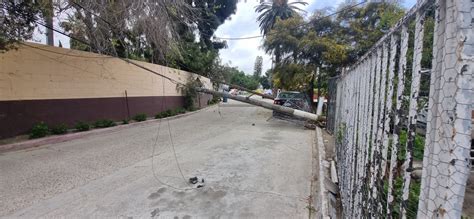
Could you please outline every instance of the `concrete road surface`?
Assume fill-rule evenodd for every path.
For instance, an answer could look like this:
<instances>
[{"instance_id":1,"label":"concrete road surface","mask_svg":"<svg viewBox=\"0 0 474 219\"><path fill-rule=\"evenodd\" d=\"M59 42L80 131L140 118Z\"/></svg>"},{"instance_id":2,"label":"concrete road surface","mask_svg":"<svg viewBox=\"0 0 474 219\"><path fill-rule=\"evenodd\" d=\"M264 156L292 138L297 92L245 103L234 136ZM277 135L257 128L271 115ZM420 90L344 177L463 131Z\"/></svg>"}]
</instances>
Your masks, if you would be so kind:
<instances>
[{"instance_id":1,"label":"concrete road surface","mask_svg":"<svg viewBox=\"0 0 474 219\"><path fill-rule=\"evenodd\" d=\"M313 132L293 123L272 119L267 121L271 116L271 111L231 101L218 107L211 107L198 113L174 120L153 123L114 132L32 149L0 154L0 216L32 218L37 217L161 217L169 218L218 217L258 217L303 218L308 217L308 198L310 191L312 170L311 165ZM200 188L186 183L189 177L205 178L204 187ZM175 158L172 145L177 153Z\"/></svg>"}]
</instances>

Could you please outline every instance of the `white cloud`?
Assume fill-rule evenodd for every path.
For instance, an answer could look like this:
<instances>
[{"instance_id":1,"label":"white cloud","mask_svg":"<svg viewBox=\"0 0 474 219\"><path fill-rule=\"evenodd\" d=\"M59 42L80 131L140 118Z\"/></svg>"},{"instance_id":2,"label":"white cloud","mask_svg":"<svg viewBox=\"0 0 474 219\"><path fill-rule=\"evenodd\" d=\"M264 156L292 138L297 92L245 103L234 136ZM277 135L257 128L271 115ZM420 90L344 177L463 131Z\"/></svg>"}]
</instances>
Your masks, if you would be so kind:
<instances>
[{"instance_id":1,"label":"white cloud","mask_svg":"<svg viewBox=\"0 0 474 219\"><path fill-rule=\"evenodd\" d=\"M235 40L227 40L228 48L220 50L220 56L223 62L226 63L230 62L233 66L237 66L241 70L248 74L252 74L255 59L258 55L263 57L263 72L272 67L271 66L271 58L270 54L266 54L261 47L262 43L262 38L253 38L255 39ZM223 38L256 36L260 35L260 29L257 20L258 15L255 11L255 7L257 6L259 1L240 1L237 5L237 9L236 14L232 15L225 23L218 28L215 35ZM307 16L313 12L317 8L321 8L333 5L335 7L344 0L324 0L320 1L314 0L305 0L309 4L301 8L308 12Z\"/></svg>"},{"instance_id":2,"label":"white cloud","mask_svg":"<svg viewBox=\"0 0 474 219\"><path fill-rule=\"evenodd\" d=\"M228 48L220 50L220 57L224 63L231 63L232 66L237 66L241 70L248 74L252 74L255 59L258 55L263 57L263 71L265 71L271 67L271 57L263 51L260 47L262 43L262 38L253 38L255 39L237 40L227 40ZM260 30L257 21L257 15L254 10L258 3L258 1L240 1L237 5L237 9L236 14L232 15L229 20L225 21L225 23L218 28L215 35L222 38L235 37L241 37L256 36L260 35Z\"/></svg>"},{"instance_id":3,"label":"white cloud","mask_svg":"<svg viewBox=\"0 0 474 219\"><path fill-rule=\"evenodd\" d=\"M258 56L263 56L263 72L272 67L271 66L271 57L260 48L262 43L262 38L257 38L255 39L249 39L233 41L227 40L228 48L220 50L220 56L224 63L231 62L233 66L236 66L248 74L252 74L255 58ZM215 35L219 37L227 38L230 37L243 37L260 35L260 30L257 21L258 14L255 13L255 8L258 4L259 1L250 0L252 1L240 1L237 5L237 9L236 14L232 15L225 23L218 28ZM316 9L320 9L328 7L332 7L335 9L346 0L305 0L309 4L302 8L307 12L306 17L309 17ZM405 0L402 5L406 8L411 8L416 2L416 0ZM291 2L297 0L289 0Z\"/></svg>"}]
</instances>

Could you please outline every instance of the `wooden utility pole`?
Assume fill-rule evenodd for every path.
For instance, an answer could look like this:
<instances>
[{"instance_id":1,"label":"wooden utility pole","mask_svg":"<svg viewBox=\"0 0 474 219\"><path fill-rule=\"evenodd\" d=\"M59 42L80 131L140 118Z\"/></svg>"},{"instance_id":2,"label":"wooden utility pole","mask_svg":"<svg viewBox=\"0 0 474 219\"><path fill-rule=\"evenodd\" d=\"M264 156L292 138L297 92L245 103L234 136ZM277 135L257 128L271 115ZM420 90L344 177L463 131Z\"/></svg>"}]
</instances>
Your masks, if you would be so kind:
<instances>
[{"instance_id":1,"label":"wooden utility pole","mask_svg":"<svg viewBox=\"0 0 474 219\"><path fill-rule=\"evenodd\" d=\"M295 109L270 103L255 99L250 99L252 98L242 96L232 95L228 93L211 90L204 88L197 88L195 89L199 92L206 93L218 96L227 97L227 98L250 104L262 107L267 109L274 110L278 112L286 114L305 119L310 120L316 121L319 117L315 114L313 114L308 112Z\"/></svg>"},{"instance_id":2,"label":"wooden utility pole","mask_svg":"<svg viewBox=\"0 0 474 219\"><path fill-rule=\"evenodd\" d=\"M229 85L230 88L233 88L246 91L247 92L269 99L272 99L273 101L274 97L269 95L256 92L241 86L233 84L227 83L223 81L221 81L216 83L225 84Z\"/></svg>"}]
</instances>

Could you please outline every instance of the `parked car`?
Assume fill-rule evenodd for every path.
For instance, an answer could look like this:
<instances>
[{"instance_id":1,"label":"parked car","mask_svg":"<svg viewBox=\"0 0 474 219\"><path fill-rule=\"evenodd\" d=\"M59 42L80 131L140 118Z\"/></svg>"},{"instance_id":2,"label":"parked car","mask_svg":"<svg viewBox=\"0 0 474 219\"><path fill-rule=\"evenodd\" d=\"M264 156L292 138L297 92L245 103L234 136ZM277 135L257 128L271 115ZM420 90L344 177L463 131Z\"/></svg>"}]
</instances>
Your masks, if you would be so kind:
<instances>
[{"instance_id":1,"label":"parked car","mask_svg":"<svg viewBox=\"0 0 474 219\"><path fill-rule=\"evenodd\" d=\"M311 112L311 108L309 104L309 99L306 94L300 92L294 91L281 91L274 100L274 104L275 104L300 110L308 112ZM282 116L286 114L284 114L279 112L273 111L273 116Z\"/></svg>"}]
</instances>

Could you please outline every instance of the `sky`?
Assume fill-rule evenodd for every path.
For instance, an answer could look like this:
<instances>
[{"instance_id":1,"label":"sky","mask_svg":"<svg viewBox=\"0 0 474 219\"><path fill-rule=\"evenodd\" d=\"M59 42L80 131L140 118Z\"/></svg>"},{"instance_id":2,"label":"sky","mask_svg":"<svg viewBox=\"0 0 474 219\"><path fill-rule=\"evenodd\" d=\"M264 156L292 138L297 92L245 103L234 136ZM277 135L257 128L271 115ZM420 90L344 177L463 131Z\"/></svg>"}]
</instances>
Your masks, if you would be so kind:
<instances>
[{"instance_id":1,"label":"sky","mask_svg":"<svg viewBox=\"0 0 474 219\"><path fill-rule=\"evenodd\" d=\"M46 28L42 26L38 25L35 29L33 34L33 38L28 41L44 44L46 44L46 39L45 32ZM59 42L60 42L64 49L65 48L70 48L70 41L69 37L66 36L56 32L54 32L54 44L55 46L59 46ZM62 20L62 21L66 20L67 16L63 12L63 14L56 15L59 17L53 17L53 25L54 29L60 30L63 31L63 30L59 25L59 21Z\"/></svg>"},{"instance_id":2,"label":"sky","mask_svg":"<svg viewBox=\"0 0 474 219\"><path fill-rule=\"evenodd\" d=\"M228 48L220 50L220 57L223 63L228 63L232 66L236 66L247 74L253 74L254 63L257 56L263 56L263 73L271 67L271 56L265 53L261 47L262 42L262 38L256 38L252 39L227 41ZM216 30L215 36L224 38L254 36L260 35L260 30L257 21L258 14L255 12L255 8L258 4L260 0L240 0L237 6L237 11ZM330 7L337 8L340 3L344 2L344 0L303 0L309 4L301 8L307 12L306 16L310 16L315 10ZM46 41L43 27L37 27L31 41L45 44ZM55 46L59 46L59 40L64 48L69 48L69 38L58 33L54 33L55 42ZM416 0L404 0L402 4L406 8L411 8L416 2ZM54 27L60 29L57 16L54 19ZM65 15L60 15L58 19L65 19Z\"/></svg>"},{"instance_id":3,"label":"sky","mask_svg":"<svg viewBox=\"0 0 474 219\"><path fill-rule=\"evenodd\" d=\"M229 63L233 66L236 66L247 74L252 74L255 60L258 55L263 57L263 72L272 67L271 66L271 56L265 53L261 47L262 42L262 38L255 38L251 39L232 41L227 40L228 48L220 50L220 57L223 63ZM249 0L245 1L240 1L237 5L237 12L228 19L218 28L215 34L218 37L228 38L229 37L243 37L260 35L260 30L257 21L257 14L254 9L258 4L259 0ZM337 8L340 3L344 2L344 0L304 0L309 4L301 8L308 12L306 16L310 16L314 10L329 7ZM402 5L406 8L411 8L416 2L416 0L405 0Z\"/></svg>"}]
</instances>

